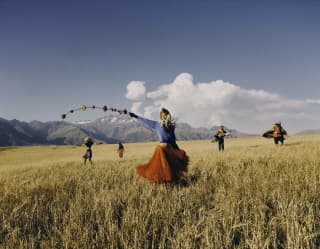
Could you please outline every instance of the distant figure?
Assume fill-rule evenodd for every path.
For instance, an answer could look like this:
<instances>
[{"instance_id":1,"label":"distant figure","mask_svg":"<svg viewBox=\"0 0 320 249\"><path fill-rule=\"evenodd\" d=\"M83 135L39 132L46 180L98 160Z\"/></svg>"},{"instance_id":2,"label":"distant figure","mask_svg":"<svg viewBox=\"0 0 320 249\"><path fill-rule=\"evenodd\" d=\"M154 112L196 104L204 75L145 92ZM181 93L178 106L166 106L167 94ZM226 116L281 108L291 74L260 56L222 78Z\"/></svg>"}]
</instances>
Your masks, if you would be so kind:
<instances>
[{"instance_id":1,"label":"distant figure","mask_svg":"<svg viewBox=\"0 0 320 249\"><path fill-rule=\"evenodd\" d=\"M272 135L273 135L275 145L278 145L280 141L281 146L282 145L284 144L284 139L285 141L284 135L286 135L287 134L286 129L285 131L281 125L281 122L280 121L275 123L272 129L273 131Z\"/></svg>"},{"instance_id":2,"label":"distant figure","mask_svg":"<svg viewBox=\"0 0 320 249\"><path fill-rule=\"evenodd\" d=\"M220 151L224 151L224 137L229 133L224 130L224 125L221 125L218 130L216 134L214 135L215 139L218 143L219 152Z\"/></svg>"},{"instance_id":3,"label":"distant figure","mask_svg":"<svg viewBox=\"0 0 320 249\"><path fill-rule=\"evenodd\" d=\"M119 158L122 158L123 156L124 151L124 147L122 143L120 141L118 144L118 150L117 151Z\"/></svg>"},{"instance_id":4,"label":"distant figure","mask_svg":"<svg viewBox=\"0 0 320 249\"><path fill-rule=\"evenodd\" d=\"M187 171L188 167L189 158L184 150L180 149L176 143L175 130L175 125L172 121L171 115L167 109L162 108L160 112L160 121L149 120L130 112L129 115L142 123L152 129L156 131L160 143L156 147L153 155L149 162L140 166L136 167L138 174L143 177L153 182L158 183L166 183L164 182L174 183L178 181Z\"/></svg>"},{"instance_id":5,"label":"distant figure","mask_svg":"<svg viewBox=\"0 0 320 249\"><path fill-rule=\"evenodd\" d=\"M89 160L89 161L92 166L92 151L91 146L92 148L93 143L92 139L89 137L85 137L84 142L84 143L87 148L87 149L84 155L83 156L84 161L84 165L86 165L86 161Z\"/></svg>"}]
</instances>

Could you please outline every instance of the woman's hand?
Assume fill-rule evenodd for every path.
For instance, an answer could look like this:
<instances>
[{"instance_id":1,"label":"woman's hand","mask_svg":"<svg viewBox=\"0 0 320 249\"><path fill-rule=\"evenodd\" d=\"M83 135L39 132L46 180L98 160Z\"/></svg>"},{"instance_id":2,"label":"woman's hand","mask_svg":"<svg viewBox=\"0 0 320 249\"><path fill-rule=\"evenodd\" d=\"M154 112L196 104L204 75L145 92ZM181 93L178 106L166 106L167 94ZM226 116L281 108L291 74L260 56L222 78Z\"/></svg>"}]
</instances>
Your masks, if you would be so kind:
<instances>
[{"instance_id":1,"label":"woman's hand","mask_svg":"<svg viewBox=\"0 0 320 249\"><path fill-rule=\"evenodd\" d=\"M129 116L134 118L138 118L139 117L135 114L131 112L129 112Z\"/></svg>"}]
</instances>

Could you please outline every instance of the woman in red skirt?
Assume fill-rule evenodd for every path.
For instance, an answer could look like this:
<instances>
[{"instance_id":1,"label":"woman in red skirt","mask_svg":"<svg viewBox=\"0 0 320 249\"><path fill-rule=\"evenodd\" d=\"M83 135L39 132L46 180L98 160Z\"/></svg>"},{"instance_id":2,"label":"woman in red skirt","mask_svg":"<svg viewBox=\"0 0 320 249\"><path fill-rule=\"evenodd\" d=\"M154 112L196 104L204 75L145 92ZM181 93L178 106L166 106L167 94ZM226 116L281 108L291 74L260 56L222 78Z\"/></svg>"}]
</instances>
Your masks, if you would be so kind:
<instances>
[{"instance_id":1,"label":"woman in red skirt","mask_svg":"<svg viewBox=\"0 0 320 249\"><path fill-rule=\"evenodd\" d=\"M170 182L175 182L187 172L189 158L186 154L184 150L179 149L178 145L176 144L175 129L175 125L172 121L171 115L167 109L162 108L160 114L160 122L155 121L143 118L133 113L129 112L130 116L137 119L147 126L155 130L159 138L159 143L156 147L153 155L149 162L145 164L141 165L137 167L137 173L141 176L153 182L159 183Z\"/></svg>"}]
</instances>

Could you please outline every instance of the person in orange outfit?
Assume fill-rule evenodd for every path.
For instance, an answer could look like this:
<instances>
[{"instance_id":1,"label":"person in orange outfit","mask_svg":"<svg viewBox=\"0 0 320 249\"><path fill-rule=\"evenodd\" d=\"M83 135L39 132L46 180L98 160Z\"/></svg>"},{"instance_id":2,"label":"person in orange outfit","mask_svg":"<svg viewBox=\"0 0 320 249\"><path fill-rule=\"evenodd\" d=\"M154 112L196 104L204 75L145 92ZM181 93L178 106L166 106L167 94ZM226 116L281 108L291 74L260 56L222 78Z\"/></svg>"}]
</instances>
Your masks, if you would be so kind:
<instances>
[{"instance_id":1,"label":"person in orange outfit","mask_svg":"<svg viewBox=\"0 0 320 249\"><path fill-rule=\"evenodd\" d=\"M160 112L160 122L156 121L147 119L139 116L131 112L128 113L131 117L135 118L142 123L152 129L155 130L159 138L159 143L156 147L153 155L149 162L145 164L141 165L136 168L138 175L142 176L152 182L159 183L169 183L176 182L187 172L189 160L189 157L187 156L185 151L179 148L176 142L175 131L175 125L172 121L170 112L166 109L162 108Z\"/></svg>"},{"instance_id":2,"label":"person in orange outfit","mask_svg":"<svg viewBox=\"0 0 320 249\"><path fill-rule=\"evenodd\" d=\"M273 133L274 142L277 146L278 145L280 141L281 146L282 145L284 144L284 139L285 141L284 135L288 134L287 133L285 129L281 126L281 122L279 121L274 124L273 129L272 127Z\"/></svg>"},{"instance_id":3,"label":"person in orange outfit","mask_svg":"<svg viewBox=\"0 0 320 249\"><path fill-rule=\"evenodd\" d=\"M120 142L118 144L118 150L117 151L119 158L123 158L124 148L123 144Z\"/></svg>"}]
</instances>

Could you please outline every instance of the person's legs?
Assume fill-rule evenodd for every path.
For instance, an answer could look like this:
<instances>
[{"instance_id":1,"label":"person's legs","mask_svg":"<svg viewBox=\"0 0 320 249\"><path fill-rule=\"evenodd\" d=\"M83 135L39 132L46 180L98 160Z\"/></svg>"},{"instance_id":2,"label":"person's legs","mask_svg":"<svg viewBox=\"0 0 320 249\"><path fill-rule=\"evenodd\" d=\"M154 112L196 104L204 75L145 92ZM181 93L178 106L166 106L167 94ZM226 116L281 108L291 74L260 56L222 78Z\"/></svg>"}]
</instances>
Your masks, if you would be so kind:
<instances>
[{"instance_id":1,"label":"person's legs","mask_svg":"<svg viewBox=\"0 0 320 249\"><path fill-rule=\"evenodd\" d=\"M92 151L89 147L86 152L83 156L84 162L84 164L85 166L88 159L91 165L92 163L92 159L91 161L92 155Z\"/></svg>"},{"instance_id":2,"label":"person's legs","mask_svg":"<svg viewBox=\"0 0 320 249\"><path fill-rule=\"evenodd\" d=\"M87 159L88 158L91 165L92 165L92 152L91 148L89 149L88 149L87 153L88 151L87 155Z\"/></svg>"},{"instance_id":3,"label":"person's legs","mask_svg":"<svg viewBox=\"0 0 320 249\"><path fill-rule=\"evenodd\" d=\"M219 139L219 151L222 151L223 149L223 141L220 137Z\"/></svg>"},{"instance_id":4,"label":"person's legs","mask_svg":"<svg viewBox=\"0 0 320 249\"><path fill-rule=\"evenodd\" d=\"M224 138L222 137L220 137L218 141L219 147L219 151L223 151L224 149Z\"/></svg>"},{"instance_id":5,"label":"person's legs","mask_svg":"<svg viewBox=\"0 0 320 249\"><path fill-rule=\"evenodd\" d=\"M284 143L284 137L283 136L279 138L281 145L285 144Z\"/></svg>"}]
</instances>

